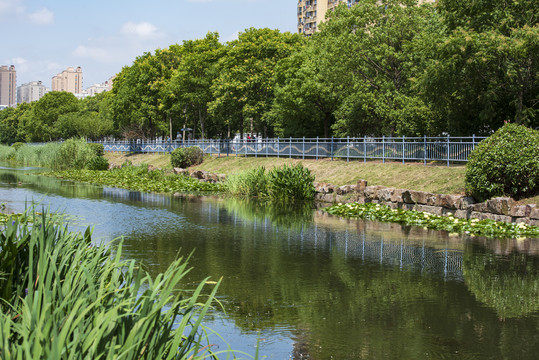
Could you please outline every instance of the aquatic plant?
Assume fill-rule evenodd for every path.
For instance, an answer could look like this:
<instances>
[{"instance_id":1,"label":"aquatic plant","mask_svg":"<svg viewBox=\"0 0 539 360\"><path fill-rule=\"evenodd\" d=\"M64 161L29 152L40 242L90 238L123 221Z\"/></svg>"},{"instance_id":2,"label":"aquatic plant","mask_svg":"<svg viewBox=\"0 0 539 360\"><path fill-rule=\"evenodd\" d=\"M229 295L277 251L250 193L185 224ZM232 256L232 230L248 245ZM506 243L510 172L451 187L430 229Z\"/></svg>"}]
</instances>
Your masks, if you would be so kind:
<instances>
[{"instance_id":1,"label":"aquatic plant","mask_svg":"<svg viewBox=\"0 0 539 360\"><path fill-rule=\"evenodd\" d=\"M137 166L129 165L107 171L81 170L70 170L45 173L42 175L54 176L60 178L82 182L140 191L162 193L186 192L207 191L222 191L222 185L202 182L196 179L190 177L166 172L162 170L149 170L147 165Z\"/></svg>"},{"instance_id":2,"label":"aquatic plant","mask_svg":"<svg viewBox=\"0 0 539 360\"><path fill-rule=\"evenodd\" d=\"M228 177L225 186L228 192L234 195L250 197L257 197L274 201L293 200L313 200L315 192L313 183L315 178L308 169L299 164L292 166L285 164L266 172L265 167L259 167L251 169L239 174Z\"/></svg>"},{"instance_id":3,"label":"aquatic plant","mask_svg":"<svg viewBox=\"0 0 539 360\"><path fill-rule=\"evenodd\" d=\"M398 223L407 225L424 227L426 229L443 230L453 233L460 233L472 235L478 235L490 237L510 238L527 237L539 237L539 227L527 225L523 223L516 224L512 223L497 222L492 220L464 219L455 218L451 215L447 216L440 216L424 212L399 209L392 209L388 206L371 203L364 204L355 203L339 204L323 209L331 214L345 217Z\"/></svg>"},{"instance_id":4,"label":"aquatic plant","mask_svg":"<svg viewBox=\"0 0 539 360\"><path fill-rule=\"evenodd\" d=\"M187 259L179 258L172 262L166 271L153 278L133 261L122 260L122 243L95 245L91 239L91 232L88 228L84 233L70 233L66 227L47 221L47 215L43 214L40 224L31 226L20 220L9 221L0 232L0 357L5 360L27 358L68 359L204 359L216 356L208 339L210 331L201 324L213 301L220 282L210 282L205 279L192 291L181 290L181 283L188 272ZM208 286L208 294L203 295Z\"/></svg>"}]
</instances>

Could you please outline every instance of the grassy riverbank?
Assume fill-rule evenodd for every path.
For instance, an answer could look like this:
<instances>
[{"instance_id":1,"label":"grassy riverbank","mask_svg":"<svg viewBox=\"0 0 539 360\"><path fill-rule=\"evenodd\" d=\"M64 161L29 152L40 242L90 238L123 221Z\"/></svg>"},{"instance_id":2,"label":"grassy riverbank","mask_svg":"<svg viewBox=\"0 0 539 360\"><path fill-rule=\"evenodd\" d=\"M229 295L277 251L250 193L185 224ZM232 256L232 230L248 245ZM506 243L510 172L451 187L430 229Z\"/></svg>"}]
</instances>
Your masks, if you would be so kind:
<instances>
[{"instance_id":1,"label":"grassy riverbank","mask_svg":"<svg viewBox=\"0 0 539 360\"><path fill-rule=\"evenodd\" d=\"M340 160L303 160L283 158L226 157L207 157L202 164L191 168L229 175L234 174L260 166L270 169L286 164L293 165L300 163L311 171L315 176L315 181L322 182L327 182L337 185L355 184L360 178L368 181L370 185L381 185L391 187L411 189L436 193L445 193L464 194L464 182L465 166L453 166L449 167L438 164L429 164L425 166L421 163L409 163L403 164L396 162L388 162L384 163L375 161L364 163L360 161L354 161L348 162ZM128 159L134 164L146 163L158 167L165 168L170 167L170 154L134 154L108 153L104 155L111 164L119 165Z\"/></svg>"}]
</instances>

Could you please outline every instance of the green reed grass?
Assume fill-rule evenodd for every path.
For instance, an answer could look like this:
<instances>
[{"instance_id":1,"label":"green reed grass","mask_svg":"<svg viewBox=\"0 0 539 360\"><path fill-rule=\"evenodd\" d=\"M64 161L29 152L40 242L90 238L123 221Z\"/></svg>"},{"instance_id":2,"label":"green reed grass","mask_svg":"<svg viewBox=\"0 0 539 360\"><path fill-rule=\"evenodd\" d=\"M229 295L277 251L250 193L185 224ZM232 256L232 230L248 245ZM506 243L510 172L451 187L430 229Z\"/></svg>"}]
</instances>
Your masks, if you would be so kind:
<instances>
[{"instance_id":1,"label":"green reed grass","mask_svg":"<svg viewBox=\"0 0 539 360\"><path fill-rule=\"evenodd\" d=\"M0 145L0 161L9 161L13 159L15 155L16 150L13 147L4 145Z\"/></svg>"},{"instance_id":2,"label":"green reed grass","mask_svg":"<svg viewBox=\"0 0 539 360\"><path fill-rule=\"evenodd\" d=\"M122 244L94 245L91 240L91 232L88 228L85 233L71 233L64 225L59 225L44 213L39 220L30 225L22 219L15 219L0 227L0 358L5 360L18 359L202 359L217 358L208 339L209 331L201 324L213 302L219 283L211 285L205 279L191 292L183 291L179 285L190 270L185 259L179 258L172 263L165 272L153 278L133 261L122 260ZM213 286L208 295L204 295L207 286Z\"/></svg>"}]
</instances>

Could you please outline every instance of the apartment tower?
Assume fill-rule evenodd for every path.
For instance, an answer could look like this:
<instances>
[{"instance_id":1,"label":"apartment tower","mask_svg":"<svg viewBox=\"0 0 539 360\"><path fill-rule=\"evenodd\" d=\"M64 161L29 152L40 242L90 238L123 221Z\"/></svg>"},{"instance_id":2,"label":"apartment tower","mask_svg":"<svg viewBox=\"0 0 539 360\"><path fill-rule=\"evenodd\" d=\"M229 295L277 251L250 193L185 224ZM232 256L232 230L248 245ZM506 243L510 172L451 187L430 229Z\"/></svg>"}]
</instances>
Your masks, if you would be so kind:
<instances>
[{"instance_id":1,"label":"apartment tower","mask_svg":"<svg viewBox=\"0 0 539 360\"><path fill-rule=\"evenodd\" d=\"M82 81L83 79L82 70L80 66L75 69L74 67L69 67L65 70L52 78L52 91L63 91L70 92L74 94L78 94L82 93Z\"/></svg>"},{"instance_id":2,"label":"apartment tower","mask_svg":"<svg viewBox=\"0 0 539 360\"><path fill-rule=\"evenodd\" d=\"M298 34L311 35L316 32L320 23L325 20L326 11L333 11L338 4L345 3L349 8L359 3L362 0L298 0L297 12L298 22ZM421 4L427 2L433 2L436 0L419 0L418 3Z\"/></svg>"},{"instance_id":3,"label":"apartment tower","mask_svg":"<svg viewBox=\"0 0 539 360\"><path fill-rule=\"evenodd\" d=\"M0 106L6 107L4 106L12 107L16 105L16 71L14 65L8 66L0 66Z\"/></svg>"},{"instance_id":4,"label":"apartment tower","mask_svg":"<svg viewBox=\"0 0 539 360\"><path fill-rule=\"evenodd\" d=\"M32 102L37 101L43 97L49 90L43 85L41 81L34 81L22 85L17 88L17 103L19 104L24 103L28 103Z\"/></svg>"}]
</instances>

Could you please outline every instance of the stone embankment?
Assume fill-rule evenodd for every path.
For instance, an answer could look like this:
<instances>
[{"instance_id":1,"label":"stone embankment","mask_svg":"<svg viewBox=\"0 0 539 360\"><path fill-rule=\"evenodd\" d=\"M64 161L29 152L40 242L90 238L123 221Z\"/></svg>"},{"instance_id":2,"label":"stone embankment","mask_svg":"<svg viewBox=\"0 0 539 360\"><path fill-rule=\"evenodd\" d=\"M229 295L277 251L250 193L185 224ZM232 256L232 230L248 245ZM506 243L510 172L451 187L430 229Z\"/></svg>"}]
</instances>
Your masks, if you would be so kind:
<instances>
[{"instance_id":1,"label":"stone embankment","mask_svg":"<svg viewBox=\"0 0 539 360\"><path fill-rule=\"evenodd\" d=\"M534 205L518 205L513 199L506 197L494 198L482 203L476 203L473 198L460 195L447 195L379 186L369 186L365 180L359 180L356 185L337 186L326 183L315 183L316 194L315 199L322 202L337 203L357 202L362 203L377 203L396 208L426 212L437 215L452 215L457 218L469 219L476 218L480 220L487 219L504 222L524 223L531 225L539 226L539 208Z\"/></svg>"},{"instance_id":2,"label":"stone embankment","mask_svg":"<svg viewBox=\"0 0 539 360\"><path fill-rule=\"evenodd\" d=\"M351 202L368 203L377 203L400 209L420 211L442 216L451 215L457 218L469 219L476 218L480 220L487 219L503 222L525 223L529 225L539 226L539 208L535 205L518 205L512 198L504 197L494 198L482 203L476 203L473 198L461 195L449 195L379 186L368 186L367 180L360 180L354 185L337 186L327 183L315 183L316 194L315 199L322 202L331 203L347 203ZM217 183L225 181L226 175L220 174L214 174L200 170L196 170L190 173L188 169L175 168L174 173L179 174L184 174L205 182Z\"/></svg>"}]
</instances>

